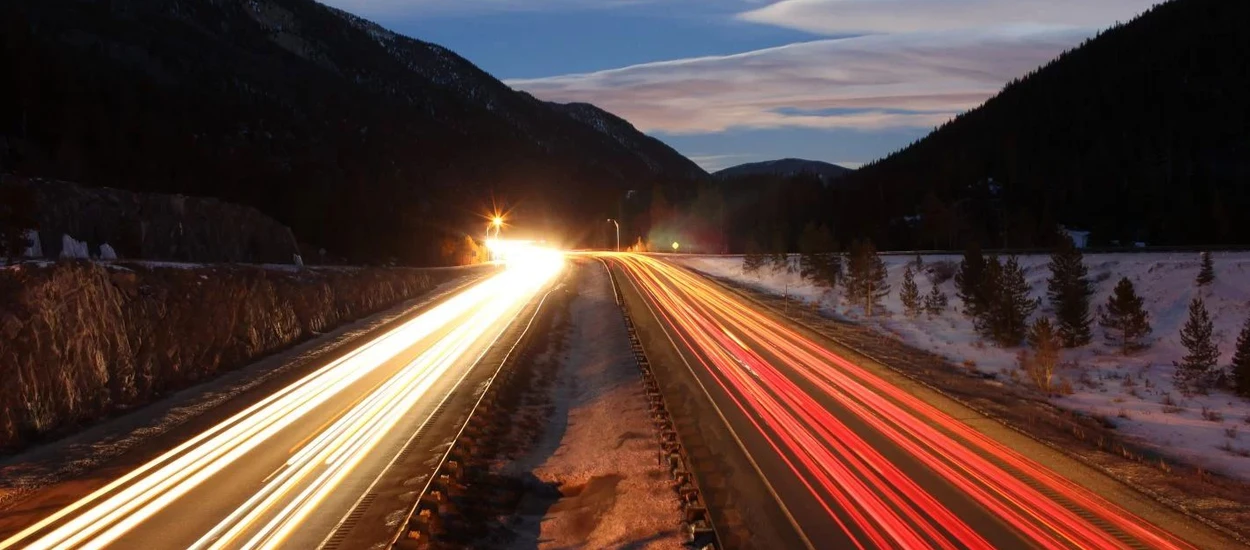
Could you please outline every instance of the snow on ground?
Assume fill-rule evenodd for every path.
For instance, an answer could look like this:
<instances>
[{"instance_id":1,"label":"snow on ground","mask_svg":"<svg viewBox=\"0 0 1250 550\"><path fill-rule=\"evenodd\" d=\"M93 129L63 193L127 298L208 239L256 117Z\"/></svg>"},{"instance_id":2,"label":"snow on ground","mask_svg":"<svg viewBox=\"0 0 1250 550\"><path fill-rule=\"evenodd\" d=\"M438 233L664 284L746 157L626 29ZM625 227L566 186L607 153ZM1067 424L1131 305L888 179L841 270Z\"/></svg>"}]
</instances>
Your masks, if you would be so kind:
<instances>
[{"instance_id":1,"label":"snow on ground","mask_svg":"<svg viewBox=\"0 0 1250 550\"><path fill-rule=\"evenodd\" d=\"M1096 289L1090 307L1105 304L1118 279L1128 277L1144 300L1153 329L1151 348L1125 358L1102 342L1103 331L1094 323L1094 342L1084 348L1065 351L1059 376L1072 384L1075 394L1054 399L1055 404L1110 419L1122 433L1163 454L1212 470L1250 480L1250 402L1222 390L1203 396L1184 396L1172 386L1173 364L1186 354L1178 336L1187 318L1189 301L1201 294L1214 321L1216 341L1222 353L1222 364L1230 363L1237 336L1250 311L1250 252L1213 253L1217 281L1203 290L1194 285L1200 262L1198 253L1132 253L1087 255L1084 260ZM965 316L952 279L939 284L951 302L947 314L934 318L906 319L898 295L906 266L915 256L882 256L888 267L891 293L884 301L887 313L866 321L858 310L847 307L840 295L811 285L796 274L764 268L759 274L743 274L741 256L668 258L704 273L743 282L761 290L793 296L808 303L819 301L823 311L836 317L861 322L890 334L913 346L941 354L949 360L1008 380L1016 365L1019 348L1003 349L979 342L971 322ZM1045 297L1049 255L1019 256L1033 295L1044 300L1036 315L1054 316ZM923 256L926 273L915 278L922 296L930 291L934 266L946 262L953 271L962 257L958 255Z\"/></svg>"},{"instance_id":2,"label":"snow on ground","mask_svg":"<svg viewBox=\"0 0 1250 550\"><path fill-rule=\"evenodd\" d=\"M637 366L628 343L626 330L606 272L598 262L581 263L574 274L578 294L570 306L569 330L563 336L565 344L557 362L558 373L552 393L555 424L568 420L562 430L548 428L534 450L505 467L513 473L530 472L542 482L558 485L562 496L541 517L531 516L522 521L539 523L539 548L621 548L650 549L682 547L679 506L665 470L656 460L659 448L649 415Z\"/></svg>"}]
</instances>

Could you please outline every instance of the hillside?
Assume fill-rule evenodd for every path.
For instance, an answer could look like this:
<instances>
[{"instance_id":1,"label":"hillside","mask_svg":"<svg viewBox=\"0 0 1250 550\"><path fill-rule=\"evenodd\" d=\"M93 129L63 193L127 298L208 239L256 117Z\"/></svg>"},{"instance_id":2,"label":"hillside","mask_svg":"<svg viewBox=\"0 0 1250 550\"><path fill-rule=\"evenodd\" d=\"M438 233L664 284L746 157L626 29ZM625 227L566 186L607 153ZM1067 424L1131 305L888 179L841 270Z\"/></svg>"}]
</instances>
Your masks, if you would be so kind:
<instances>
[{"instance_id":1,"label":"hillside","mask_svg":"<svg viewBox=\"0 0 1250 550\"><path fill-rule=\"evenodd\" d=\"M0 5L0 70L18 84L0 91L0 171L128 189L215 197L252 206L290 226L301 240L362 262L394 258L413 263L439 263L443 240L479 228L478 216L494 202L519 208L514 217L576 240L616 207L627 189L655 187L681 189L708 178L695 164L617 118L588 105L555 106L511 89L446 48L393 34L369 22L309 0L207 0L94 2L18 0Z\"/></svg>"},{"instance_id":2,"label":"hillside","mask_svg":"<svg viewBox=\"0 0 1250 550\"><path fill-rule=\"evenodd\" d=\"M850 173L851 169L825 162L791 158L743 164L723 169L712 174L715 178L724 179L760 175L785 176L793 176L803 174L813 174L818 176L824 181L828 182Z\"/></svg>"},{"instance_id":3,"label":"hillside","mask_svg":"<svg viewBox=\"0 0 1250 550\"><path fill-rule=\"evenodd\" d=\"M1021 79L1008 84L998 95L910 146L847 176L827 215L840 235L866 235L891 248L959 247L967 241L981 241L988 246L1024 246L1045 244L1055 223L1090 230L1092 243L1145 241L1150 244L1250 243L1250 226L1237 220L1238 213L1250 210L1250 96L1243 92L1250 86L1250 35L1244 25L1250 18L1250 3L1221 0L1174 0L1158 6L1130 22L1112 28Z\"/></svg>"}]
</instances>

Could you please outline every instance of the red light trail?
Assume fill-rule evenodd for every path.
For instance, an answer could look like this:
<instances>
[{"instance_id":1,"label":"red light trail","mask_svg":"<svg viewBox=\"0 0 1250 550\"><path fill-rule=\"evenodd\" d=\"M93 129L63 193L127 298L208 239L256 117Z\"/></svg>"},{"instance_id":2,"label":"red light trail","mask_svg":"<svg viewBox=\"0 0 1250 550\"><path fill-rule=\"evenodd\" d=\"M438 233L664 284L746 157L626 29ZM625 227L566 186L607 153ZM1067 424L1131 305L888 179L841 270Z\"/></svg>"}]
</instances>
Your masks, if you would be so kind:
<instances>
[{"instance_id":1,"label":"red light trail","mask_svg":"<svg viewBox=\"0 0 1250 550\"><path fill-rule=\"evenodd\" d=\"M622 253L610 256L622 267L678 344L694 352L692 368L703 369L745 418L854 546L860 548L991 548L1003 545L1001 534L993 541L981 532L989 525L1017 541L1040 548L1192 548L1189 544L969 426L956 418L735 299L697 276L650 257ZM980 510L975 524L942 496L953 491Z\"/></svg>"}]
</instances>

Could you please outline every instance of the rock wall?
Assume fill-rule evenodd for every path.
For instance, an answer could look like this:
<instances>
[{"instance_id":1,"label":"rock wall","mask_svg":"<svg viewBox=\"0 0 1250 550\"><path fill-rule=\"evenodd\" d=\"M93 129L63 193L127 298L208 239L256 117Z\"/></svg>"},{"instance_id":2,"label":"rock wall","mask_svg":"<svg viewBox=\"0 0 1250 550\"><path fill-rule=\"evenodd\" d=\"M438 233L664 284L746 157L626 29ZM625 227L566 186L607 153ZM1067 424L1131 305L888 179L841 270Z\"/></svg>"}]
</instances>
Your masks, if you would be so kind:
<instances>
[{"instance_id":1,"label":"rock wall","mask_svg":"<svg viewBox=\"0 0 1250 550\"><path fill-rule=\"evenodd\" d=\"M108 244L120 258L212 263L292 263L299 249L291 230L253 208L209 198L149 193L137 193L116 189L86 187L62 181L9 177L0 180L0 185L27 186L34 194L39 240L44 258L56 259L61 257L65 235L87 244L90 255L99 259L104 244Z\"/></svg>"},{"instance_id":2,"label":"rock wall","mask_svg":"<svg viewBox=\"0 0 1250 550\"><path fill-rule=\"evenodd\" d=\"M427 292L438 283L470 273L463 269L332 268L293 270L239 266L165 267L136 264L101 264L77 261L53 263L28 262L0 269L0 417L0 451L14 451L49 435L60 434L111 413L148 403L159 396L211 378L322 332Z\"/></svg>"}]
</instances>

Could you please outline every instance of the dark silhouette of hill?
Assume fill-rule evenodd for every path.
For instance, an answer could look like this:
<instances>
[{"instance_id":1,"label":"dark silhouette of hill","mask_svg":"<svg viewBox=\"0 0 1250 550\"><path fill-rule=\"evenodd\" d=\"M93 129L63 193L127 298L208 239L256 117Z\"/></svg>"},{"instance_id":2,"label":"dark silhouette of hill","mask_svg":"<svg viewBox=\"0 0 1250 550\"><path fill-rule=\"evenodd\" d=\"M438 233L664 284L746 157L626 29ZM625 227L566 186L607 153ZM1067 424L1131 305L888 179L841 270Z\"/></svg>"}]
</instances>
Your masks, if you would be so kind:
<instances>
[{"instance_id":1,"label":"dark silhouette of hill","mask_svg":"<svg viewBox=\"0 0 1250 550\"><path fill-rule=\"evenodd\" d=\"M803 174L813 174L828 182L840 178L853 170L826 162L792 158L782 159L743 164L723 169L711 174L718 179L727 179L758 175L791 176Z\"/></svg>"},{"instance_id":2,"label":"dark silhouette of hill","mask_svg":"<svg viewBox=\"0 0 1250 550\"><path fill-rule=\"evenodd\" d=\"M665 188L676 194L709 176L693 163L620 119L588 105L553 105L514 91L446 48L393 34L371 23L309 0L110 0L95 2L60 0L10 0L0 5L0 72L7 77L0 89L0 171L136 190L209 196L253 206L290 226L301 239L361 262L395 258L412 263L435 263L456 235L486 229L479 216L494 202L514 208L517 222L576 243L598 234L604 216L617 211L627 189Z\"/></svg>"},{"instance_id":3,"label":"dark silhouette of hill","mask_svg":"<svg viewBox=\"0 0 1250 550\"><path fill-rule=\"evenodd\" d=\"M1219 0L1175 0L1161 4L1128 23L1115 26L1009 85L982 106L954 119L912 145L842 177L815 221L830 224L842 242L864 235L889 248L957 248L972 240L986 247L1047 245L1056 224L1090 230L1092 244L1143 242L1153 245L1250 244L1250 225L1239 217L1250 211L1250 32L1250 2ZM764 227L778 227L793 240L808 220L791 216L754 222Z\"/></svg>"}]
</instances>

